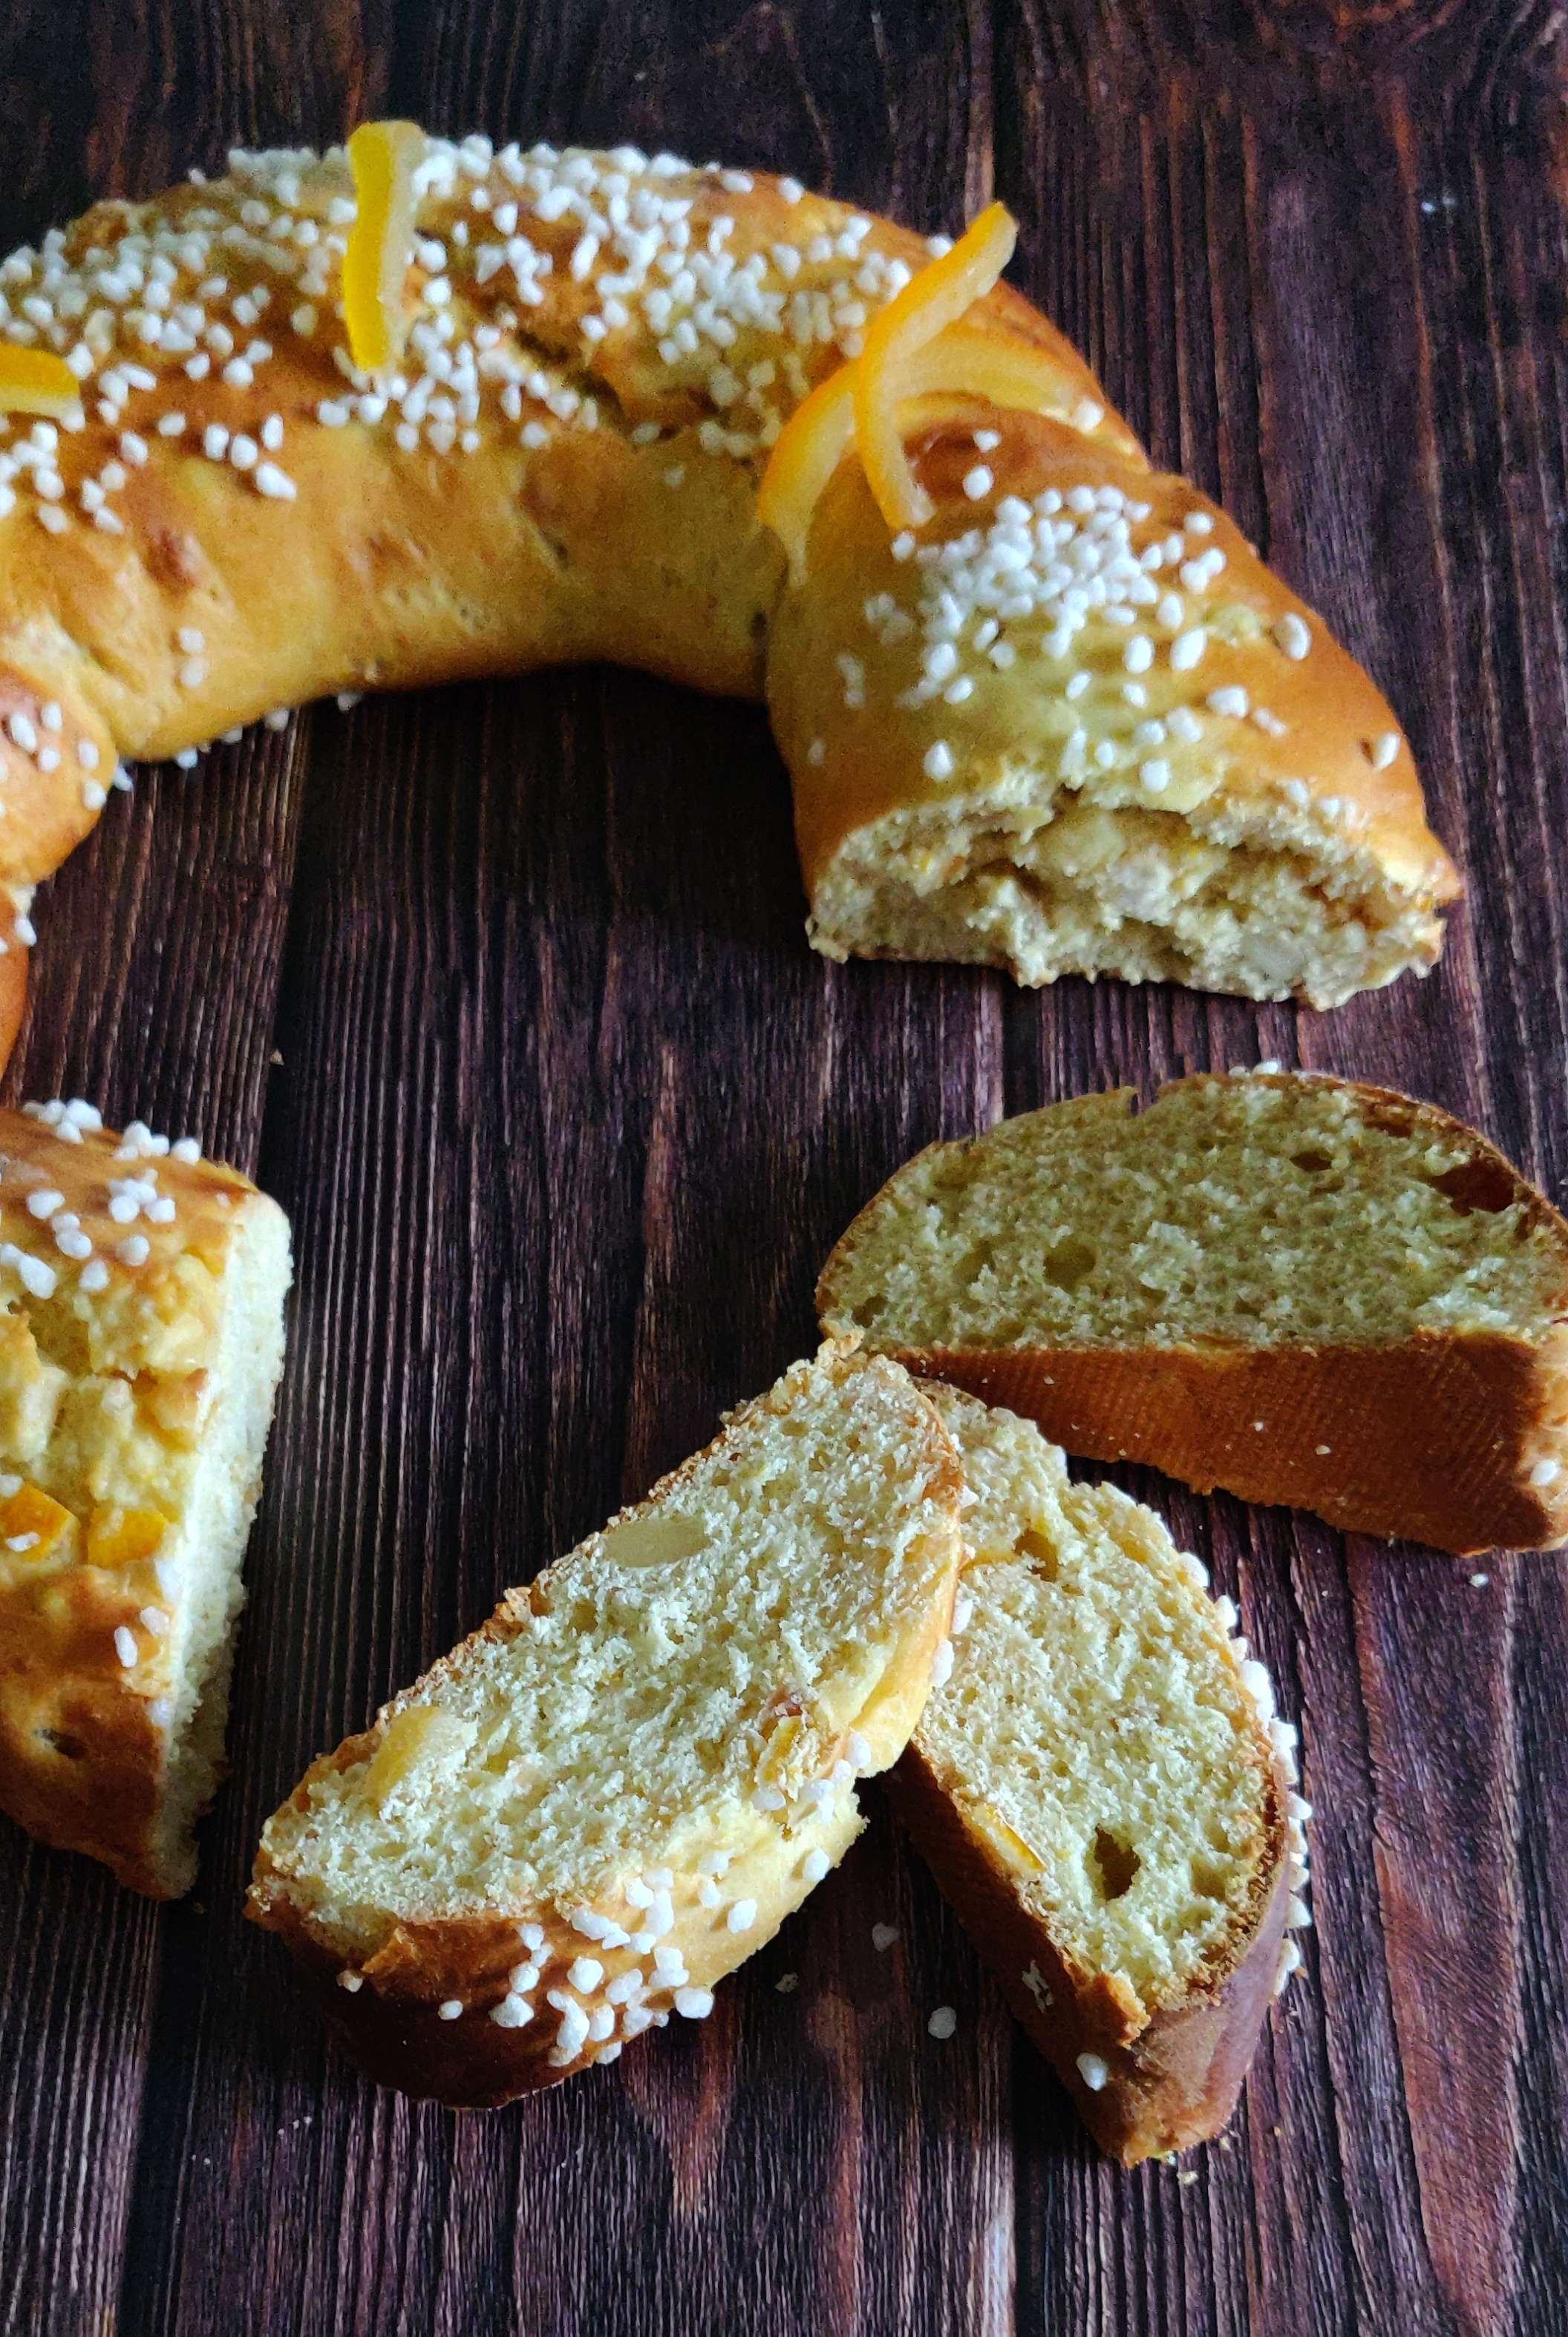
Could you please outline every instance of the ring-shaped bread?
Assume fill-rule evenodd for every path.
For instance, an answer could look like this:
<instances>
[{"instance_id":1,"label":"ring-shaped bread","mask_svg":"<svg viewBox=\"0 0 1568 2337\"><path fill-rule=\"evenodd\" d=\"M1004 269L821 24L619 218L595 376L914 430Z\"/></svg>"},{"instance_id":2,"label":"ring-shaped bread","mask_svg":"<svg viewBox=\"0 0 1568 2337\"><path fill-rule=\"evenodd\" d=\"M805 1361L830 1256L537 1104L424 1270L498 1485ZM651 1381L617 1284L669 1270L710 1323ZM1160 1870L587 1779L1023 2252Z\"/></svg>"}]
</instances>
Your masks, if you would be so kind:
<instances>
[{"instance_id":1,"label":"ring-shaped bread","mask_svg":"<svg viewBox=\"0 0 1568 2337\"><path fill-rule=\"evenodd\" d=\"M181 756L263 714L320 696L608 658L716 692L766 699L790 775L813 941L823 952L992 962L1033 984L1077 970L1332 1003L1435 960L1455 874L1427 828L1409 749L1379 692L1211 504L1180 478L1155 474L1078 356L1022 298L997 286L961 319L958 385L1038 359L1038 411L1019 411L963 386L927 391L897 415L908 464L934 514L919 532L890 530L851 445L817 504L797 573L757 512L759 481L779 433L812 387L860 356L874 319L933 258L927 240L785 180L641 155L449 143L413 132L407 251L392 250L399 351L376 374L355 367L342 311L342 269L358 206L346 152L247 153L146 203L107 202L0 266L0 873L10 911L0 938L0 1045L20 1018L31 891L93 826L124 760ZM52 400L36 386L64 366L75 388Z\"/></svg>"}]
</instances>

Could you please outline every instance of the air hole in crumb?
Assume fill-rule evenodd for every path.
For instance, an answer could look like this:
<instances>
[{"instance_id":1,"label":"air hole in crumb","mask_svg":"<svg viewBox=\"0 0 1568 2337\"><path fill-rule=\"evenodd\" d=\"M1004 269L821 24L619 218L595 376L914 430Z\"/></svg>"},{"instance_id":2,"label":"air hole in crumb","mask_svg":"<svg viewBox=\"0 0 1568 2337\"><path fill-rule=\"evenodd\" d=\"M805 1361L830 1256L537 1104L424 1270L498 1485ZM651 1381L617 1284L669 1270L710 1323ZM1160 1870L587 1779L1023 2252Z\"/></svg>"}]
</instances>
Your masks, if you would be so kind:
<instances>
[{"instance_id":1,"label":"air hole in crumb","mask_svg":"<svg viewBox=\"0 0 1568 2337\"><path fill-rule=\"evenodd\" d=\"M72 1760L79 1760L86 1757L86 1748L81 1741L64 1733L45 1727L36 1732L39 1740L62 1757Z\"/></svg>"},{"instance_id":2,"label":"air hole in crumb","mask_svg":"<svg viewBox=\"0 0 1568 2337\"><path fill-rule=\"evenodd\" d=\"M1045 1255L1043 1264L1046 1277L1063 1289L1072 1290L1093 1270L1097 1262L1097 1254L1093 1246L1081 1237L1070 1234L1057 1242Z\"/></svg>"},{"instance_id":3,"label":"air hole in crumb","mask_svg":"<svg viewBox=\"0 0 1568 2337\"><path fill-rule=\"evenodd\" d=\"M1332 1166L1331 1155L1319 1150L1308 1149L1290 1155L1294 1164L1304 1170L1314 1174L1322 1172Z\"/></svg>"},{"instance_id":4,"label":"air hole in crumb","mask_svg":"<svg viewBox=\"0 0 1568 2337\"><path fill-rule=\"evenodd\" d=\"M954 1270L960 1286L972 1282L992 1264L995 1244L990 1238L983 1238L970 1247Z\"/></svg>"},{"instance_id":5,"label":"air hole in crumb","mask_svg":"<svg viewBox=\"0 0 1568 2337\"><path fill-rule=\"evenodd\" d=\"M1025 1528L1016 1538L1014 1547L1016 1553L1029 1560L1034 1571L1042 1580L1055 1581L1058 1571L1056 1545L1039 1529L1031 1525Z\"/></svg>"},{"instance_id":6,"label":"air hole in crumb","mask_svg":"<svg viewBox=\"0 0 1568 2337\"><path fill-rule=\"evenodd\" d=\"M1510 1206L1514 1197L1514 1182L1511 1173L1504 1163L1481 1159L1459 1163L1427 1181L1448 1199L1458 1215L1466 1216L1474 1212L1498 1214Z\"/></svg>"},{"instance_id":7,"label":"air hole in crumb","mask_svg":"<svg viewBox=\"0 0 1568 2337\"><path fill-rule=\"evenodd\" d=\"M1199 1857L1193 1860L1191 1869L1193 1891L1200 1896L1221 1902L1225 1899L1227 1870L1220 1861Z\"/></svg>"},{"instance_id":8,"label":"air hole in crumb","mask_svg":"<svg viewBox=\"0 0 1568 2337\"><path fill-rule=\"evenodd\" d=\"M1137 1852L1104 1827L1096 1831L1091 1856L1102 1899L1109 1902L1120 1899L1130 1889L1141 1864Z\"/></svg>"}]
</instances>

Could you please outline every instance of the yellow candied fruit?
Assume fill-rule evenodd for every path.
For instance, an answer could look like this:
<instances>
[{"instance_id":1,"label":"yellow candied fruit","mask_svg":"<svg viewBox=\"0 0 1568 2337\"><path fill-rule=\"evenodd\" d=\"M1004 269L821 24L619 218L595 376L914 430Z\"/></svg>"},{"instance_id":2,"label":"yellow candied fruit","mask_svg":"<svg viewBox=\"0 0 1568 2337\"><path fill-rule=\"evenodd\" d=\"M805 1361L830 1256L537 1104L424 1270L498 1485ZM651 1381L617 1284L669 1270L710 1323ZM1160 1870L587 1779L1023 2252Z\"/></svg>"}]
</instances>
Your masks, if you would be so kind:
<instances>
[{"instance_id":1,"label":"yellow candied fruit","mask_svg":"<svg viewBox=\"0 0 1568 2337\"><path fill-rule=\"evenodd\" d=\"M847 364L818 386L796 410L776 441L759 489L758 517L779 538L789 555L792 573L799 582L805 574L807 543L815 507L852 439L854 427L854 367Z\"/></svg>"},{"instance_id":2,"label":"yellow candied fruit","mask_svg":"<svg viewBox=\"0 0 1568 2337\"><path fill-rule=\"evenodd\" d=\"M38 1561L49 1557L56 1549L64 1537L74 1531L77 1521L71 1511L35 1487L24 1484L0 1505L0 1539L9 1554ZM18 1542L27 1545L22 1549L14 1548Z\"/></svg>"},{"instance_id":3,"label":"yellow candied fruit","mask_svg":"<svg viewBox=\"0 0 1568 2337\"><path fill-rule=\"evenodd\" d=\"M818 500L855 436L856 365L848 363L817 386L792 416L775 445L759 490L758 516L784 543L796 581L804 577L809 526ZM1062 379L1057 363L1047 351L959 324L951 327L911 355L903 372L899 405L928 396L982 397L999 408L1044 413L1061 403Z\"/></svg>"},{"instance_id":4,"label":"yellow candied fruit","mask_svg":"<svg viewBox=\"0 0 1568 2337\"><path fill-rule=\"evenodd\" d=\"M804 1736L806 1724L799 1715L785 1712L772 1726L757 1768L758 1783L776 1785L785 1777Z\"/></svg>"},{"instance_id":5,"label":"yellow candied fruit","mask_svg":"<svg viewBox=\"0 0 1568 2337\"><path fill-rule=\"evenodd\" d=\"M922 526L932 515L933 504L915 478L905 452L897 412L912 359L994 287L1016 245L1016 224L1003 204L992 203L949 251L916 275L872 322L854 372L855 432L869 487L890 528L900 529Z\"/></svg>"},{"instance_id":6,"label":"yellow candied fruit","mask_svg":"<svg viewBox=\"0 0 1568 2337\"><path fill-rule=\"evenodd\" d=\"M81 384L64 359L46 351L5 343L0 344L0 411L26 413L59 419L68 415L80 404Z\"/></svg>"},{"instance_id":7,"label":"yellow candied fruit","mask_svg":"<svg viewBox=\"0 0 1568 2337\"><path fill-rule=\"evenodd\" d=\"M707 1547L708 1534L697 1521L667 1513L637 1513L601 1535L600 1557L618 1566L642 1569L690 1561Z\"/></svg>"},{"instance_id":8,"label":"yellow candied fruit","mask_svg":"<svg viewBox=\"0 0 1568 2337\"><path fill-rule=\"evenodd\" d=\"M477 1735L475 1724L441 1708L429 1706L410 1706L391 1716L364 1776L363 1788L367 1797L378 1806L395 1788L423 1773L456 1765Z\"/></svg>"},{"instance_id":9,"label":"yellow candied fruit","mask_svg":"<svg viewBox=\"0 0 1568 2337\"><path fill-rule=\"evenodd\" d=\"M804 576L810 523L818 500L851 443L858 446L873 493L890 528L919 525L933 514L929 498L916 483L904 451L900 410L914 399L942 395L985 398L998 407L1044 413L1061 406L1063 383L1058 362L1048 351L956 321L992 286L1012 249L1015 225L1000 205L993 205L952 252L914 279L876 322L862 356L820 382L792 416L775 444L759 490L758 516L783 542L797 582Z\"/></svg>"},{"instance_id":10,"label":"yellow candied fruit","mask_svg":"<svg viewBox=\"0 0 1568 2337\"><path fill-rule=\"evenodd\" d=\"M153 1556L167 1531L166 1520L155 1511L128 1508L116 1504L96 1505L87 1524L87 1562L104 1569L120 1569Z\"/></svg>"},{"instance_id":11,"label":"yellow candied fruit","mask_svg":"<svg viewBox=\"0 0 1568 2337\"><path fill-rule=\"evenodd\" d=\"M969 1814L969 1823L994 1848L1005 1864L1014 1873L1027 1879L1044 1872L1044 1863L1023 1838L992 1809L973 1809Z\"/></svg>"},{"instance_id":12,"label":"yellow candied fruit","mask_svg":"<svg viewBox=\"0 0 1568 2337\"><path fill-rule=\"evenodd\" d=\"M392 120L361 124L348 140L348 152L357 198L357 214L348 240L342 268L344 313L351 357L357 368L378 375L397 362L406 337L405 290L415 244L416 200L413 175L426 151L426 133L412 122Z\"/></svg>"},{"instance_id":13,"label":"yellow candied fruit","mask_svg":"<svg viewBox=\"0 0 1568 2337\"><path fill-rule=\"evenodd\" d=\"M1021 341L1010 340L961 323L948 328L912 356L906 369L903 394L908 399L943 394L983 397L998 407L1044 413L1062 403L1063 380L1059 365L1049 351Z\"/></svg>"}]
</instances>

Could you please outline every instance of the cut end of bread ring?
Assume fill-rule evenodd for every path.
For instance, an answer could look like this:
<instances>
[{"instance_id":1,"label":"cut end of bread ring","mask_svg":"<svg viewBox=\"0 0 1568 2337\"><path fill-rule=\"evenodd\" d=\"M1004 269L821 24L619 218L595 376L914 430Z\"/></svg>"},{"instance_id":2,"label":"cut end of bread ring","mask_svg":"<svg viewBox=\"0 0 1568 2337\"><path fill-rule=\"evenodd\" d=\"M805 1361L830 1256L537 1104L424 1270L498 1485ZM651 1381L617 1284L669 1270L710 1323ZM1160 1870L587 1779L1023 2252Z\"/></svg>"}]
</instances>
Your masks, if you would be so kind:
<instances>
[{"instance_id":1,"label":"cut end of bread ring","mask_svg":"<svg viewBox=\"0 0 1568 2337\"><path fill-rule=\"evenodd\" d=\"M44 1842L102 1860L125 1885L162 1899L189 1889L197 1865L192 1830L220 1777L232 1632L243 1597L240 1570L281 1360L289 1242L284 1215L241 1176L202 1159L194 1140L162 1139L136 1121L117 1136L76 1098L0 1114L0 1808Z\"/></svg>"}]
</instances>

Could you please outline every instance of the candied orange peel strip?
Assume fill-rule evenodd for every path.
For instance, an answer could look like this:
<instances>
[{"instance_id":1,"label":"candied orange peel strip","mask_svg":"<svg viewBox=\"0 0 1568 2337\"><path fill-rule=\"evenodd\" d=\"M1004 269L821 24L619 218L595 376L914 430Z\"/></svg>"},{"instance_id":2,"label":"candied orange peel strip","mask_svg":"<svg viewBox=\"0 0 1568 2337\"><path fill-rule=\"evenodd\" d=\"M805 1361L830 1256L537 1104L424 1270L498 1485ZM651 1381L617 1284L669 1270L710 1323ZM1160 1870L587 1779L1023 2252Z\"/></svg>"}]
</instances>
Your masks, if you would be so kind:
<instances>
[{"instance_id":1,"label":"candied orange peel strip","mask_svg":"<svg viewBox=\"0 0 1568 2337\"><path fill-rule=\"evenodd\" d=\"M10 343L0 343L0 411L25 413L58 419L69 414L80 402L82 386L64 358L45 351Z\"/></svg>"},{"instance_id":2,"label":"candied orange peel strip","mask_svg":"<svg viewBox=\"0 0 1568 2337\"><path fill-rule=\"evenodd\" d=\"M854 365L845 364L821 382L795 411L775 442L759 489L758 516L784 543L796 581L804 575L810 523L817 504L854 436Z\"/></svg>"},{"instance_id":3,"label":"candied orange peel strip","mask_svg":"<svg viewBox=\"0 0 1568 2337\"><path fill-rule=\"evenodd\" d=\"M425 132L410 121L388 120L361 124L350 136L347 146L357 200L356 218L348 236L341 271L344 311L351 358L359 370L375 376L391 367L400 356L407 330L404 294L415 244L416 200L413 176L426 150Z\"/></svg>"},{"instance_id":4,"label":"candied orange peel strip","mask_svg":"<svg viewBox=\"0 0 1568 2337\"><path fill-rule=\"evenodd\" d=\"M958 321L995 283L1015 242L1015 224L999 203L983 213L957 245L912 279L868 329L863 354L831 375L813 390L778 436L758 494L760 517L784 543L797 580L803 576L811 517L828 480L852 443L858 446L874 495L891 529L918 526L932 516L932 504L910 470L901 435L900 410L912 398L944 393L984 396L995 406L1040 412L1061 406L1063 386L1059 363L1051 352Z\"/></svg>"},{"instance_id":5,"label":"candied orange peel strip","mask_svg":"<svg viewBox=\"0 0 1568 2337\"><path fill-rule=\"evenodd\" d=\"M854 441L854 366L845 364L808 396L780 434L760 484L759 516L785 543L797 581L805 574L807 545L814 510L836 467ZM909 358L899 405L933 396L978 396L999 407L1046 413L1063 406L1063 381L1057 362L1048 351L960 325L951 328Z\"/></svg>"},{"instance_id":6,"label":"candied orange peel strip","mask_svg":"<svg viewBox=\"0 0 1568 2337\"><path fill-rule=\"evenodd\" d=\"M948 328L910 357L901 397L905 399L946 393L983 397L999 407L1067 415L1060 362L1049 350L1020 340L1005 339L962 322ZM1073 384L1073 402L1076 404L1076 384Z\"/></svg>"},{"instance_id":7,"label":"candied orange peel strip","mask_svg":"<svg viewBox=\"0 0 1568 2337\"><path fill-rule=\"evenodd\" d=\"M920 527L933 515L933 505L909 467L898 423L898 405L906 395L911 360L993 288L1015 248L1017 225L1002 203L992 203L950 250L916 274L869 325L854 376L855 434L868 484L891 529Z\"/></svg>"}]
</instances>

